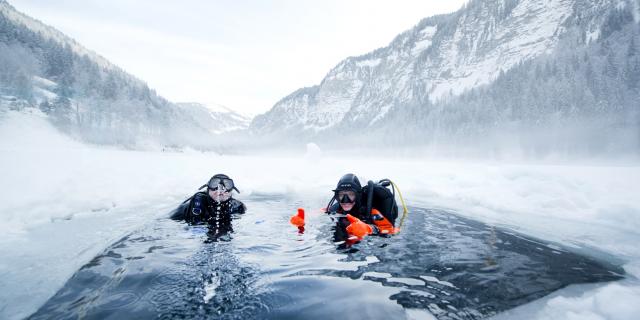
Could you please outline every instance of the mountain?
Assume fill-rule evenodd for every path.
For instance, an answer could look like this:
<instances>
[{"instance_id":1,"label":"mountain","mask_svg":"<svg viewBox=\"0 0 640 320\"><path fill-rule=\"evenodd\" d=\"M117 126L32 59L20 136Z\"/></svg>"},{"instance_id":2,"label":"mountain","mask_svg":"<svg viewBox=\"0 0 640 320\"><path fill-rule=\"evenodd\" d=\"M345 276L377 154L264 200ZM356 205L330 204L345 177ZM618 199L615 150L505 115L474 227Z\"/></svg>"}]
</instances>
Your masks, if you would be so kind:
<instances>
[{"instance_id":1,"label":"mountain","mask_svg":"<svg viewBox=\"0 0 640 320\"><path fill-rule=\"evenodd\" d=\"M177 106L182 108L183 112L189 115L198 123L200 127L208 129L211 134L219 134L247 129L251 121L249 117L239 114L233 110L225 106L211 103L209 104L205 104L190 102L185 103L176 103Z\"/></svg>"},{"instance_id":2,"label":"mountain","mask_svg":"<svg viewBox=\"0 0 640 320\"><path fill-rule=\"evenodd\" d=\"M119 145L134 148L184 147L210 148L215 133L234 128L241 128L246 119L230 113L203 112L201 105L177 105L163 98L141 81L59 31L16 10L6 1L0 0L0 112L9 109L40 108L57 127L81 140L93 143ZM225 128L220 130L220 123L225 123Z\"/></svg>"},{"instance_id":3,"label":"mountain","mask_svg":"<svg viewBox=\"0 0 640 320\"><path fill-rule=\"evenodd\" d=\"M249 130L255 135L279 137L295 134L301 142L311 140L331 143L343 137L347 142L374 146L413 145L441 148L486 150L498 143L531 151L546 140L562 139L562 146L551 146L549 151L577 152L614 151L638 153L639 128L638 59L640 0L472 0L457 12L423 19L413 28L399 35L387 46L361 56L347 58L333 67L319 85L297 90L275 104L271 110L254 118ZM610 138L602 139L602 131L612 133ZM575 150L566 150L575 143L582 144ZM599 137L583 136L591 131ZM598 142L583 143L594 137Z\"/></svg>"}]
</instances>

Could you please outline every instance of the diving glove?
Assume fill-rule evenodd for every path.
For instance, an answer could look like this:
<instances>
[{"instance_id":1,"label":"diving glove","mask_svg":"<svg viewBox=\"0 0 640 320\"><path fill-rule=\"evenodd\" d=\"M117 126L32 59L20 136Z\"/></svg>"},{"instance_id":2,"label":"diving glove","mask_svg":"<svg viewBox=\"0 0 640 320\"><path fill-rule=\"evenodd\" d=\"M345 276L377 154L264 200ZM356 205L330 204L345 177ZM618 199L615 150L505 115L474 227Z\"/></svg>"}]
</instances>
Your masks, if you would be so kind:
<instances>
[{"instance_id":1,"label":"diving glove","mask_svg":"<svg viewBox=\"0 0 640 320\"><path fill-rule=\"evenodd\" d=\"M368 235L373 233L374 231L372 226L363 222L359 219L347 213L347 218L351 224L345 228L349 235L356 237L359 239L361 239Z\"/></svg>"}]
</instances>

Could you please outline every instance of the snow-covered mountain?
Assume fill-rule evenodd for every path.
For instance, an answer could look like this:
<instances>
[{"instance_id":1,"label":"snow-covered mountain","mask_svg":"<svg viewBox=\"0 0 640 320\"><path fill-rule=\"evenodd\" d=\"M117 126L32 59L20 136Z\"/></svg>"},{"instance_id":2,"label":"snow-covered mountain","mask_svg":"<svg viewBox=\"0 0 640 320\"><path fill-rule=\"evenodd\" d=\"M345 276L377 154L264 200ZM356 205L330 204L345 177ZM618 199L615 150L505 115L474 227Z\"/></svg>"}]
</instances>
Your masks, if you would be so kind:
<instances>
[{"instance_id":1,"label":"snow-covered mountain","mask_svg":"<svg viewBox=\"0 0 640 320\"><path fill-rule=\"evenodd\" d=\"M67 46L76 54L80 56L86 56L101 67L108 69L120 69L101 56L92 51L85 48L74 40L56 29L26 15L16 10L5 0L0 0L0 12L4 17L4 18L13 23L23 25L28 29L37 33L46 39L51 40L61 45Z\"/></svg>"},{"instance_id":2,"label":"snow-covered mountain","mask_svg":"<svg viewBox=\"0 0 640 320\"><path fill-rule=\"evenodd\" d=\"M176 105L182 108L184 113L190 115L201 127L206 128L213 134L220 134L233 131L247 129L251 121L249 117L242 115L227 107L219 104L211 103L204 104L191 102L185 103L176 103Z\"/></svg>"},{"instance_id":3,"label":"snow-covered mountain","mask_svg":"<svg viewBox=\"0 0 640 320\"><path fill-rule=\"evenodd\" d=\"M528 61L539 61L556 57L559 49L576 39L582 39L571 45L584 48L603 40L603 32L607 27L622 28L627 22L637 26L640 5L638 0L472 0L455 13L427 18L418 23L415 27L397 36L388 46L358 57L349 57L341 62L329 72L319 85L298 90L281 100L267 113L256 117L251 125L252 132L264 135L296 132L297 136L313 138L369 128L379 130L386 127L394 120L393 127L399 124L425 128L429 123L414 123L416 114L439 118L433 113L463 94L489 87L502 75L508 74L514 68ZM439 123L445 126L454 126L459 123ZM421 140L427 139L419 136L410 138ZM630 16L634 18L630 21L624 20ZM613 36L609 31L604 37Z\"/></svg>"},{"instance_id":4,"label":"snow-covered mountain","mask_svg":"<svg viewBox=\"0 0 640 320\"><path fill-rule=\"evenodd\" d=\"M211 148L211 141L215 141L215 134L231 130L245 128L249 120L232 112L206 112L200 104L177 105L163 98L143 82L57 30L16 10L6 0L0 0L0 112L7 109L39 108L60 129L82 140L93 143L122 145L135 148L181 147Z\"/></svg>"}]
</instances>

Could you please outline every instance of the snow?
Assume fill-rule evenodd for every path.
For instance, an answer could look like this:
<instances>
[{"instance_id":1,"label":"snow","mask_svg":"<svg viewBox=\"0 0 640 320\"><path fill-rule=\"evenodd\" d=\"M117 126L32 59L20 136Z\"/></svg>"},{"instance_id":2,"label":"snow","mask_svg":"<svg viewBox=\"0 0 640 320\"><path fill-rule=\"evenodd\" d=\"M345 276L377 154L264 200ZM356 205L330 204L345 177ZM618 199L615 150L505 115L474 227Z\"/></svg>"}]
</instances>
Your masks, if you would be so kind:
<instances>
[{"instance_id":1,"label":"snow","mask_svg":"<svg viewBox=\"0 0 640 320\"><path fill-rule=\"evenodd\" d=\"M81 56L86 56L103 68L110 70L116 69L116 67L104 58L95 53L85 48L72 39L55 29L44 24L37 20L17 11L10 5L6 2L0 0L0 12L9 19L14 22L25 26L31 30L39 33L48 39L50 39L62 45L67 45L77 54Z\"/></svg>"},{"instance_id":2,"label":"snow","mask_svg":"<svg viewBox=\"0 0 640 320\"><path fill-rule=\"evenodd\" d=\"M218 113L228 114L232 117L242 122L246 122L246 123L250 122L251 118L250 116L240 113L239 113L235 110L224 105L212 102L208 102L203 104L203 106L213 112Z\"/></svg>"},{"instance_id":3,"label":"snow","mask_svg":"<svg viewBox=\"0 0 640 320\"><path fill-rule=\"evenodd\" d=\"M556 297L548 302L546 308L540 312L540 316L548 318L583 319L631 319L638 315L640 308L637 303L629 303L624 299L620 299L620 297L640 297L640 288L624 286L617 284L612 284L599 289L594 292L588 292L577 298Z\"/></svg>"},{"instance_id":4,"label":"snow","mask_svg":"<svg viewBox=\"0 0 640 320\"><path fill-rule=\"evenodd\" d=\"M307 143L306 148L305 158L308 159L312 160L313 159L317 159L321 158L322 154L322 151L318 145L314 143Z\"/></svg>"},{"instance_id":5,"label":"snow","mask_svg":"<svg viewBox=\"0 0 640 320\"><path fill-rule=\"evenodd\" d=\"M281 195L310 209L324 206L337 179L346 172L355 172L363 181L390 178L397 183L409 204L449 209L472 218L510 228L545 240L571 246L585 253L623 263L629 277L619 282L568 287L540 300L499 315L497 319L634 319L640 310L636 301L640 301L640 249L640 201L637 195L637 183L640 179L640 165L598 165L477 162L412 158L393 155L383 158L333 154L325 149L318 157L319 148L311 144L297 155L227 156L199 152L175 153L128 151L84 145L60 133L36 110L21 113L10 110L0 114L0 249L0 281L4 289L0 292L0 318L15 319L27 316L56 291L74 271L114 240L150 220L165 215L183 199L189 196L213 174L220 172L231 175L242 192L238 199L266 194ZM407 310L407 317L429 318L425 312ZM422 280L395 278L389 280L415 283ZM423 280L438 282L436 277Z\"/></svg>"},{"instance_id":6,"label":"snow","mask_svg":"<svg viewBox=\"0 0 640 320\"><path fill-rule=\"evenodd\" d=\"M392 276L392 275L388 273L379 272L375 272L369 271L371 272L366 272L361 276L365 277L384 278L391 278Z\"/></svg>"},{"instance_id":7,"label":"snow","mask_svg":"<svg viewBox=\"0 0 640 320\"><path fill-rule=\"evenodd\" d=\"M186 102L184 103L176 103L177 106L182 109L183 112L191 116L197 124L204 128L208 128L209 132L213 134L220 134L230 132L236 130L246 129L249 125L252 119L243 116L222 105L210 103L211 104L204 104L192 102Z\"/></svg>"},{"instance_id":8,"label":"snow","mask_svg":"<svg viewBox=\"0 0 640 320\"><path fill-rule=\"evenodd\" d=\"M34 88L34 94L37 98L41 98L37 100L43 100L52 101L58 97L58 95L48 90L40 88Z\"/></svg>"},{"instance_id":9,"label":"snow","mask_svg":"<svg viewBox=\"0 0 640 320\"><path fill-rule=\"evenodd\" d=\"M424 283L423 281L411 278L392 277L387 279L387 282L395 282L405 284L410 286L413 285L418 285L416 286L424 285Z\"/></svg>"},{"instance_id":10,"label":"snow","mask_svg":"<svg viewBox=\"0 0 640 320\"><path fill-rule=\"evenodd\" d=\"M425 280L425 281L438 283L438 284L446 286L453 288L457 288L454 285L449 282L440 280L435 277L429 276L420 276L421 278Z\"/></svg>"},{"instance_id":11,"label":"snow","mask_svg":"<svg viewBox=\"0 0 640 320\"><path fill-rule=\"evenodd\" d=\"M305 130L312 130L317 132L330 127L341 121L349 110L353 99L358 93L363 85L361 81L346 81L340 78L342 73L334 73L338 68L332 70L325 80L325 85L318 91L313 91L314 88L307 88L306 92L290 97L284 99L277 103L272 110L276 111L282 118L268 118L270 123L268 126L275 131L279 131L294 126L302 124Z\"/></svg>"},{"instance_id":12,"label":"snow","mask_svg":"<svg viewBox=\"0 0 640 320\"><path fill-rule=\"evenodd\" d=\"M556 292L544 298L495 316L491 320L520 319L585 319L589 320L618 319L625 320L636 319L640 308L637 302L640 297L640 286L623 283L612 283L604 285L573 285L565 289Z\"/></svg>"},{"instance_id":13,"label":"snow","mask_svg":"<svg viewBox=\"0 0 640 320\"><path fill-rule=\"evenodd\" d=\"M441 57L445 60L442 64L444 70L450 68L451 76L429 79L433 82L429 87L430 99L434 102L446 97L450 93L457 95L465 91L478 86L491 83L499 74L501 70L505 71L519 63L551 51L555 46L558 35L563 22L572 13L573 0L527 0L520 3L505 21L497 25L496 29L493 33L483 34L485 26L462 19L452 41L444 45ZM466 38L471 36L476 39L471 52L466 56L459 55L456 45L464 42ZM498 44L489 51L485 52L478 50L478 40L484 37L490 37L484 42Z\"/></svg>"},{"instance_id":14,"label":"snow","mask_svg":"<svg viewBox=\"0 0 640 320\"><path fill-rule=\"evenodd\" d=\"M61 134L47 122L44 116L34 111L34 115L27 115L15 112L8 112L0 129L0 151L2 155L0 171L2 178L2 204L0 208L3 219L0 229L5 238L25 232L28 227L37 224L72 218L76 215L90 214L96 212L112 210L140 198L152 198L175 197L176 185L151 174L155 170L161 170L168 175L181 175L181 169L188 172L189 168L172 168L169 164L180 156L159 153L161 167L149 165L150 160L145 153L105 149L89 148ZM127 175L136 182L125 182ZM59 201L63 195L65 202Z\"/></svg>"},{"instance_id":15,"label":"snow","mask_svg":"<svg viewBox=\"0 0 640 320\"><path fill-rule=\"evenodd\" d=\"M375 58L377 59L372 59L364 60L356 62L356 65L359 67L368 67L372 68L377 66L381 63L381 59L379 58Z\"/></svg>"},{"instance_id":16,"label":"snow","mask_svg":"<svg viewBox=\"0 0 640 320\"><path fill-rule=\"evenodd\" d=\"M640 2L636 1L632 1L631 4L634 10L632 10L632 12L634 20L636 23L640 22Z\"/></svg>"},{"instance_id":17,"label":"snow","mask_svg":"<svg viewBox=\"0 0 640 320\"><path fill-rule=\"evenodd\" d=\"M57 83L48 79L36 76L33 76L33 84L37 86L45 89L52 90L56 88L57 87Z\"/></svg>"},{"instance_id":18,"label":"snow","mask_svg":"<svg viewBox=\"0 0 640 320\"><path fill-rule=\"evenodd\" d=\"M428 26L419 32L419 40L414 43L414 46L411 51L411 54L415 56L416 55L427 49L431 46L433 37L437 31L437 26Z\"/></svg>"},{"instance_id":19,"label":"snow","mask_svg":"<svg viewBox=\"0 0 640 320\"><path fill-rule=\"evenodd\" d=\"M521 62L552 52L558 44L558 39L566 31L565 20L573 14L574 0L523 0L505 17L500 17L494 9L505 3L501 1L480 2L484 12L462 9L460 19L455 26L448 26L456 31L451 36L445 29L435 45L439 46L430 51L439 26L426 26L406 32L388 46L356 58L347 58L332 69L319 85L318 93L310 100L298 95L288 97L278 103L266 117L271 120L269 129L276 131L288 128L302 128L315 133L335 126L342 122L364 118L369 114L376 114L368 123L374 125L396 106L402 106L404 102L416 97L416 91L428 93L428 98L435 103L445 100L451 95L459 95L473 88L492 83L503 71L507 71ZM597 30L592 30L588 37L597 36ZM457 22L450 15L451 23Z\"/></svg>"},{"instance_id":20,"label":"snow","mask_svg":"<svg viewBox=\"0 0 640 320\"><path fill-rule=\"evenodd\" d=\"M596 30L586 32L586 37L587 43L590 43L599 39L601 30L598 28L594 29Z\"/></svg>"},{"instance_id":21,"label":"snow","mask_svg":"<svg viewBox=\"0 0 640 320\"><path fill-rule=\"evenodd\" d=\"M316 132L330 127L341 121L349 110L353 100L361 89L363 85L362 81L347 81L341 80L339 75L337 75L324 83L324 84L316 97L318 108L312 111L307 107L308 112L306 113L307 117L304 128L316 131Z\"/></svg>"},{"instance_id":22,"label":"snow","mask_svg":"<svg viewBox=\"0 0 640 320\"><path fill-rule=\"evenodd\" d=\"M436 319L433 315L426 311L419 309L407 309L405 310L406 314L406 318L410 320L436 320Z\"/></svg>"}]
</instances>

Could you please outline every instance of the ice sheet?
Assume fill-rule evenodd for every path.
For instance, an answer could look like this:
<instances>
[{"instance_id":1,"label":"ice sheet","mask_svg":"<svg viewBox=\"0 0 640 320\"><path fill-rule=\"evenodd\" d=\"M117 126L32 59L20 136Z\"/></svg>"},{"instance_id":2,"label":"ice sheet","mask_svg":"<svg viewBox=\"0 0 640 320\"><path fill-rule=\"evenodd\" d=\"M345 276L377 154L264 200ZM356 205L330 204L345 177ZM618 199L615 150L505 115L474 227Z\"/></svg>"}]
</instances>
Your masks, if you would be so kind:
<instances>
[{"instance_id":1,"label":"ice sheet","mask_svg":"<svg viewBox=\"0 0 640 320\"><path fill-rule=\"evenodd\" d=\"M346 172L356 173L362 180L390 178L396 182L410 204L447 208L473 218L505 226L541 238L573 246L586 252L605 251L621 262L632 276L638 277L640 230L640 201L637 195L637 183L640 179L640 166L603 166L512 164L486 162L438 161L394 157L364 158L322 152L315 145L309 153L302 149L299 156L222 156L200 152L174 153L129 151L83 145L60 133L40 115L8 112L0 116L0 205L0 281L5 289L0 295L0 318L18 318L26 316L28 307L35 308L57 290L76 268L127 230L165 213L168 208L190 195L212 175L221 172L232 176L241 192L238 198L278 194L311 210L324 206L338 178ZM635 277L622 282L592 287L580 287L578 294L566 293L547 299L539 312L515 314L514 318L582 317L587 318L625 319L639 311L636 303L640 298L640 285Z\"/></svg>"}]
</instances>

